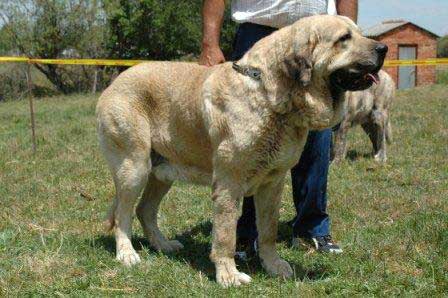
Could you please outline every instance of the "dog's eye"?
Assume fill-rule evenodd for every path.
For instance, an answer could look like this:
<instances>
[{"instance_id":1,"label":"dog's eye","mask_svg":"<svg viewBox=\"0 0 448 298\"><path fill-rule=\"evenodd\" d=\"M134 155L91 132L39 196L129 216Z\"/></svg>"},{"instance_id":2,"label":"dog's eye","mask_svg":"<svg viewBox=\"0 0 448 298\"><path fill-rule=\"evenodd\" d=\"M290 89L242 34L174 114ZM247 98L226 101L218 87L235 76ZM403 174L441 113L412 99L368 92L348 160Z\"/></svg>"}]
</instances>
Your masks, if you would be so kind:
<instances>
[{"instance_id":1,"label":"dog's eye","mask_svg":"<svg viewBox=\"0 0 448 298\"><path fill-rule=\"evenodd\" d=\"M353 36L349 33L346 34L339 38L338 42L342 42L341 43L351 39L352 37Z\"/></svg>"}]
</instances>

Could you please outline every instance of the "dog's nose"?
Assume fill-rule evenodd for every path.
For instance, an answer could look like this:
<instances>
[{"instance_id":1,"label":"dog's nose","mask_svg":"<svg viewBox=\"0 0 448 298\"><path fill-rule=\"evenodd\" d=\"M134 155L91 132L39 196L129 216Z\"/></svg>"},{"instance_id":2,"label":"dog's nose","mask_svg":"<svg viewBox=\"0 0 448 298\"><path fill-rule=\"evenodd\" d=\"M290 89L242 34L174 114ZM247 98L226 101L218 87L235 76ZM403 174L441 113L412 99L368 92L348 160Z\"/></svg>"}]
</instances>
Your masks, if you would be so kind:
<instances>
[{"instance_id":1,"label":"dog's nose","mask_svg":"<svg viewBox=\"0 0 448 298\"><path fill-rule=\"evenodd\" d=\"M375 48L375 51L379 54L386 54L388 50L388 46L387 45L382 43L378 43Z\"/></svg>"}]
</instances>

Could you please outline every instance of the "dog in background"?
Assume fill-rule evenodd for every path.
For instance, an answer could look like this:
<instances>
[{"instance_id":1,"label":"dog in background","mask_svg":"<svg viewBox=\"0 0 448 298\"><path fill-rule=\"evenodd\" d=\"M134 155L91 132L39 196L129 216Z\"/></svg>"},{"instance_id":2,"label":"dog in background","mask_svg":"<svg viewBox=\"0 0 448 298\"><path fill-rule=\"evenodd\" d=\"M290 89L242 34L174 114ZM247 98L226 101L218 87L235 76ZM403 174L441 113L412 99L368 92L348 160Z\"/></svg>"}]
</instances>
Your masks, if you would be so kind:
<instances>
[{"instance_id":1,"label":"dog in background","mask_svg":"<svg viewBox=\"0 0 448 298\"><path fill-rule=\"evenodd\" d=\"M347 111L341 123L334 132L334 141L332 151L332 159L336 162L342 161L346 157L347 149L347 143L346 138L348 129L356 125L361 125L363 129L369 137L373 146L373 155L375 160L379 162L387 162L386 143L390 144L392 140L392 131L390 121L390 109L395 93L396 88L393 79L384 71L379 71L379 81L367 90L351 92L346 92Z\"/></svg>"}]
</instances>

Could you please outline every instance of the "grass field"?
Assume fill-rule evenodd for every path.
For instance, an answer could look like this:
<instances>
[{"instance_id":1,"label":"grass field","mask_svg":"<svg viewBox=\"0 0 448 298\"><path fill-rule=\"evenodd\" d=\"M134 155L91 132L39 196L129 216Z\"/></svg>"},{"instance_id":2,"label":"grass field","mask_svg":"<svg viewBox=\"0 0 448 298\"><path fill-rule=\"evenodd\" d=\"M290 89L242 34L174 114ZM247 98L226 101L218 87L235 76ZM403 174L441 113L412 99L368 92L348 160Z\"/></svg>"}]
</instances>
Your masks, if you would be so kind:
<instances>
[{"instance_id":1,"label":"grass field","mask_svg":"<svg viewBox=\"0 0 448 298\"><path fill-rule=\"evenodd\" d=\"M134 242L143 260L141 264L131 269L124 268L114 260L115 247L113 237L104 231L102 223L113 194L113 185L104 161L100 155L96 139L94 113L96 98L81 95L40 99L36 102L37 118L38 153L33 157L31 150L27 101L0 103L0 296L109 296L113 295L164 296L283 296L300 295L304 297L329 295L396 296L445 296L448 289L448 86L438 85L399 93L392 114L395 141L389 150L389 162L384 166L376 164L370 157L370 145L359 127L349 133L349 158L340 165L331 167L329 188L333 235L345 249L344 255L331 256L290 248L290 229L286 223L293 215L290 185L288 181L282 207L279 246L281 255L294 265L295 279L285 281L267 276L256 259L239 263L239 268L253 277L252 284L239 288L221 289L214 280L214 269L209 259L211 202L209 188L179 184L171 190L162 207L160 218L162 230L170 237L182 241L186 248L177 254L165 255L150 249L136 220L134 224Z\"/></svg>"},{"instance_id":2,"label":"grass field","mask_svg":"<svg viewBox=\"0 0 448 298\"><path fill-rule=\"evenodd\" d=\"M440 65L436 67L436 82L439 84L443 84L448 85L448 65Z\"/></svg>"}]
</instances>

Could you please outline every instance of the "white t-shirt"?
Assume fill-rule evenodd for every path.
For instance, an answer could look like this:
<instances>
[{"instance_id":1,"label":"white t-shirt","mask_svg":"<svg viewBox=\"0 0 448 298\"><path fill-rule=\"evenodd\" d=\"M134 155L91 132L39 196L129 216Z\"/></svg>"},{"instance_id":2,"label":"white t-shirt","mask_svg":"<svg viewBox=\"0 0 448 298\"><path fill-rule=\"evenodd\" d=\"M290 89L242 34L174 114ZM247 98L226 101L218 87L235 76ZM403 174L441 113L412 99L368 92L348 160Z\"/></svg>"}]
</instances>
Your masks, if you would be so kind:
<instances>
[{"instance_id":1,"label":"white t-shirt","mask_svg":"<svg viewBox=\"0 0 448 298\"><path fill-rule=\"evenodd\" d=\"M243 23L247 22L279 28L289 25L301 18L312 15L324 14L337 15L336 9L335 0L232 0L231 8L232 18L236 23Z\"/></svg>"}]
</instances>

